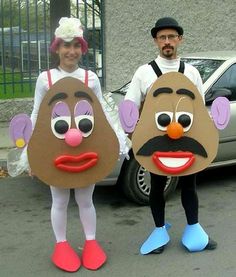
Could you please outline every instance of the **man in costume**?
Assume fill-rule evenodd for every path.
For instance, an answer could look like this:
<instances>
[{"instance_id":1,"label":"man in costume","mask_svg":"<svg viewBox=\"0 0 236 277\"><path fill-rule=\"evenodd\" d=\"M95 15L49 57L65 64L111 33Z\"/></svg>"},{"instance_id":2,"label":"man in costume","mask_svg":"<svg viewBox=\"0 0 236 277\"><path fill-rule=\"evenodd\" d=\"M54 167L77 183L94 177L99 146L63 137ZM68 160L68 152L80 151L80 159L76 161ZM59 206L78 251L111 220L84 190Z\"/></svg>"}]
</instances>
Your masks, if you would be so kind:
<instances>
[{"instance_id":1,"label":"man in costume","mask_svg":"<svg viewBox=\"0 0 236 277\"><path fill-rule=\"evenodd\" d=\"M152 110L150 106L154 101L160 101L158 108L167 105L165 109L169 112L160 111L160 114L156 113L156 128L160 130L163 134L167 132L165 142L160 142L161 145L166 142L165 151L182 136L184 132L190 128L192 123L191 112L181 114L177 115L178 105L182 105L186 100L182 101L183 98L190 102L192 97L200 98L200 105L204 105L204 97L202 89L202 81L198 70L189 64L182 62L177 54L177 50L183 39L183 29L176 20L170 17L165 17L159 19L151 30L151 34L159 51L158 57L150 63L140 66L135 73L133 77L124 101L120 106L120 117L122 125L126 125L127 132L133 132L135 125L129 123L137 120L138 114L127 101L132 101L139 109L147 96L147 92L153 94L146 107L148 116L144 119L152 119ZM218 244L210 238L199 223L198 214L198 210L199 206L196 188L196 176L195 172L175 171L168 169L161 163L158 154L152 157L155 169L150 169L151 181L151 187L149 200L152 214L155 224L155 228L148 238L142 245L140 250L142 254L157 253L162 253L166 245L170 240L165 219L165 206L164 191L166 184L166 175L177 175L183 172L181 194L182 204L186 215L187 223L182 240L183 245L190 251L214 250ZM149 127L148 131L143 129L135 137L135 131L132 138L134 152L136 159L140 157L142 165L148 169L142 162L146 160L146 156L151 155L151 148L159 142L149 142L147 136L152 135ZM181 91L181 87L172 89L171 84L181 76L184 74L192 85L191 90L198 90L194 94L185 89ZM164 88L161 84L161 91L153 92L153 84L159 77L160 79L170 72L177 73L168 80L167 84L164 77ZM186 96L175 101L176 89ZM143 141L148 141L147 149L140 149ZM125 118L124 113L129 114L131 120L125 122ZM136 144L140 137L145 136L145 140ZM172 124L175 120L178 128ZM141 128L141 122L136 126ZM177 110L172 110L174 106ZM162 157L162 162L166 159ZM187 87L189 86L187 81Z\"/></svg>"}]
</instances>

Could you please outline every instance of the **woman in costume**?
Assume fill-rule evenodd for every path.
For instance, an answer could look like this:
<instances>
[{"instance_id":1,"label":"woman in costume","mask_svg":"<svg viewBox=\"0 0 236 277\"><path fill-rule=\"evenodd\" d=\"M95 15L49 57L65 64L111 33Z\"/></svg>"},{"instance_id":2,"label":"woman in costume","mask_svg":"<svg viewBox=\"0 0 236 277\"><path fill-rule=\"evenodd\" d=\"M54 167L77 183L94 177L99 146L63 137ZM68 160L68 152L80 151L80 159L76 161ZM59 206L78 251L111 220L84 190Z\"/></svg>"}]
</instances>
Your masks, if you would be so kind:
<instances>
[{"instance_id":1,"label":"woman in costume","mask_svg":"<svg viewBox=\"0 0 236 277\"><path fill-rule=\"evenodd\" d=\"M81 264L86 268L92 270L96 270L102 266L106 261L107 257L104 251L96 239L96 213L92 198L95 185L94 183L84 188L74 188L75 199L79 208L79 213L85 236L85 240L81 260L74 249L70 245L67 240L66 232L67 220L67 211L70 195L70 189L66 189L50 186L52 198L51 217L51 221L56 241L54 251L51 258L53 263L62 270L73 272L78 270ZM31 117L32 123L34 128L36 122L40 105L47 92L54 83L65 77L70 77L77 78L92 90L102 105L103 109L108 120L111 124L112 118L106 112L108 106L102 95L100 83L96 74L89 70L84 70L78 66L81 56L87 52L88 45L83 36L83 31L80 20L76 18L72 18L62 17L59 22L59 26L55 31L55 37L50 48L51 52L57 54L58 58L58 66L48 71L42 72L38 77L36 84L33 111ZM126 136L121 129L115 131L120 143L120 153L127 153L128 149L126 145ZM116 128L113 124L113 129Z\"/></svg>"}]
</instances>

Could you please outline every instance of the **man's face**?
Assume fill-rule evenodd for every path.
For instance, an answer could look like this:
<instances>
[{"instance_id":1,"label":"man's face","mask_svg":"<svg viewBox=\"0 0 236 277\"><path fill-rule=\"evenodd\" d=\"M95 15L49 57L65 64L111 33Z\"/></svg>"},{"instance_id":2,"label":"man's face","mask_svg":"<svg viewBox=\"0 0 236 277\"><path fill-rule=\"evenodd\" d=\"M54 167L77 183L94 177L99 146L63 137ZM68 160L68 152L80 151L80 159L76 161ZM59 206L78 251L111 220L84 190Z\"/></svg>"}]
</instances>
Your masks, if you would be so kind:
<instances>
[{"instance_id":1,"label":"man's face","mask_svg":"<svg viewBox=\"0 0 236 277\"><path fill-rule=\"evenodd\" d=\"M175 59L177 56L177 49L179 45L182 41L182 36L180 36L176 30L172 29L165 29L158 32L157 33L156 38L154 38L154 40L158 48L159 48L160 56L167 59Z\"/></svg>"}]
</instances>

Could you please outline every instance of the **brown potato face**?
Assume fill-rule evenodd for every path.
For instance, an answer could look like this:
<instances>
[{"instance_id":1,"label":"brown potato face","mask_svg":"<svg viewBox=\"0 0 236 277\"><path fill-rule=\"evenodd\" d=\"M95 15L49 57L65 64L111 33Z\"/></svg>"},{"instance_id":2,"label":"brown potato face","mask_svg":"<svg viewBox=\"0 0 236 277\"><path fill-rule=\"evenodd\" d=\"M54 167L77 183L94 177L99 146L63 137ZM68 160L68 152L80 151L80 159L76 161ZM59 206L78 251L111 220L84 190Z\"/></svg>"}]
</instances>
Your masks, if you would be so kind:
<instances>
[{"instance_id":1,"label":"brown potato face","mask_svg":"<svg viewBox=\"0 0 236 277\"><path fill-rule=\"evenodd\" d=\"M108 122L100 104L95 94L79 80L74 78L66 77L55 83L47 93L42 102L40 107L38 116L34 130L28 146L28 154L30 167L34 175L35 175L46 184L64 188L86 187L99 181L106 177L113 169L119 157L119 143L115 133Z\"/></svg>"},{"instance_id":2,"label":"brown potato face","mask_svg":"<svg viewBox=\"0 0 236 277\"><path fill-rule=\"evenodd\" d=\"M152 86L147 95L139 121L134 131L132 138L133 149L136 160L145 168L152 173L167 176L182 176L192 174L200 171L206 168L213 160L217 154L219 139L219 134L204 104L201 96L195 85L183 74L176 72L170 72L162 75Z\"/></svg>"}]
</instances>

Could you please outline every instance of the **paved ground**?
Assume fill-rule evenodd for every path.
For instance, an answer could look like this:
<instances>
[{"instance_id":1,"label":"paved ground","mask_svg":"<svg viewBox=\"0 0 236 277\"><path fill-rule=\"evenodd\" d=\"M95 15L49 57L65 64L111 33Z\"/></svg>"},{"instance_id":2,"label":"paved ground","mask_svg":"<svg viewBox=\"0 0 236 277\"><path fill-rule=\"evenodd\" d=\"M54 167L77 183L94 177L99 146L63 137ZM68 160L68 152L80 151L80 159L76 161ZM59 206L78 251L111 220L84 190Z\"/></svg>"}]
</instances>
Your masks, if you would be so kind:
<instances>
[{"instance_id":1,"label":"paved ground","mask_svg":"<svg viewBox=\"0 0 236 277\"><path fill-rule=\"evenodd\" d=\"M172 223L172 227L170 231L171 242L163 254L143 256L138 253L140 245L152 229L153 224L149 208L135 205L129 202L112 187L97 187L94 196L98 219L97 237L108 254L108 260L106 265L98 271L92 272L83 268L71 275L85 277L89 276L104 277L150 277L154 276L161 277L171 276L182 277L204 277L208 276L215 277L236 277L236 267L235 263L236 251L236 183L236 177L233 170L225 170L224 172L214 171L214 177L204 175L199 181L198 192L199 190L201 224L218 243L218 249L214 251L207 251L200 253L188 253L180 244L180 239L185 223L184 213L180 203L179 190L167 204L166 213L168 221ZM51 202L49 188L38 181L25 176L14 178L0 178L0 277L64 276L70 275L55 268L50 261L50 256L54 242L50 221L50 206ZM84 241L78 216L78 210L72 198L70 202L68 217L68 239L74 247L80 253Z\"/></svg>"},{"instance_id":2,"label":"paved ground","mask_svg":"<svg viewBox=\"0 0 236 277\"><path fill-rule=\"evenodd\" d=\"M180 244L180 239L185 223L184 213L180 203L179 190L167 204L167 219L173 225L170 231L171 242L162 255L153 255L143 256L138 253L140 245L152 229L153 224L149 208L135 205L126 200L114 187L96 187L94 199L97 210L98 220L97 236L108 255L108 263L97 272L91 272L82 268L72 276L121 277L150 277L154 276L161 277L171 276L182 277L203 277L207 276L216 277L236 277L236 267L235 263L236 251L236 176L233 168L211 171L214 177L210 176L210 171L200 176L198 189L200 202L200 216L202 225L218 243L218 249L212 252L188 253ZM12 178L0 178L0 277L21 277L68 276L68 274L57 269L50 263L50 255L52 251L54 242L50 221L50 208L51 202L49 188L37 180L26 176ZM78 219L78 210L72 198L71 199L68 216L68 239L80 254L84 239L83 237L80 223ZM12 145L8 135L8 124L0 123L0 162L4 167L7 154Z\"/></svg>"}]
</instances>

